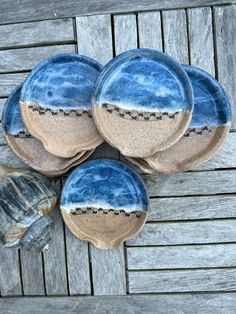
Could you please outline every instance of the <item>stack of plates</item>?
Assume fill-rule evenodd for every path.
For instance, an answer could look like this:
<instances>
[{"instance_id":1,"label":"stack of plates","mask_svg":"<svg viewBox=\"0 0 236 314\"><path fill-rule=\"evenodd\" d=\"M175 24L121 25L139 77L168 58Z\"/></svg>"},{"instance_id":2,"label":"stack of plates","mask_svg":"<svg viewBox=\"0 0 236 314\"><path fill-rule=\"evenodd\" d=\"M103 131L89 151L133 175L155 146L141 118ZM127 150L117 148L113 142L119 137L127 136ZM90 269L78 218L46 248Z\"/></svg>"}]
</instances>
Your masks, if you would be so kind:
<instances>
[{"instance_id":1,"label":"stack of plates","mask_svg":"<svg viewBox=\"0 0 236 314\"><path fill-rule=\"evenodd\" d=\"M208 160L220 147L230 129L231 119L230 103L222 87L212 76L199 68L179 64L172 58L164 53L149 49L136 49L124 53L113 59L104 67L97 80L93 96L93 117L99 131L108 143L117 148L132 163L136 165L145 172L150 173L159 172L170 173L188 170L193 166Z\"/></svg>"},{"instance_id":2,"label":"stack of plates","mask_svg":"<svg viewBox=\"0 0 236 314\"><path fill-rule=\"evenodd\" d=\"M91 111L91 99L94 85L102 67L95 61L89 58L82 56L70 54L66 54L50 58L43 62L33 69L22 86L18 86L12 93L6 102L3 115L3 128L7 142L13 150L23 161L36 170L46 175L53 176L59 175L67 172L69 168L82 162L89 157L97 146L104 141L97 130L93 121Z\"/></svg>"}]
</instances>

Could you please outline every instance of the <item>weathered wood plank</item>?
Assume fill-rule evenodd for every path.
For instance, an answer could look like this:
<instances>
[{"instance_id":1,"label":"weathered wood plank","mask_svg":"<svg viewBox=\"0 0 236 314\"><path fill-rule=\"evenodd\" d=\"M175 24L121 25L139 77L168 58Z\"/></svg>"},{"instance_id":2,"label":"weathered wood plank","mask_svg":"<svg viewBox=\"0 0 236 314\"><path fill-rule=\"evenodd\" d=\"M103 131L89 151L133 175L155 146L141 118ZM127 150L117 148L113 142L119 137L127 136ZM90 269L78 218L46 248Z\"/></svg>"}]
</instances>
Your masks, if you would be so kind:
<instances>
[{"instance_id":1,"label":"weathered wood plank","mask_svg":"<svg viewBox=\"0 0 236 314\"><path fill-rule=\"evenodd\" d=\"M126 294L125 270L124 263L124 253L123 246L115 250L104 251L96 249L94 246L90 245L91 263L94 295L121 295ZM113 57L111 19L110 15L94 16L76 18L77 26L78 49L81 54L84 54L95 59L102 64L106 63L108 61ZM110 158L118 158L117 151L112 149L110 152L111 153ZM106 156L106 152L102 147L100 152Z\"/></svg>"},{"instance_id":2,"label":"weathered wood plank","mask_svg":"<svg viewBox=\"0 0 236 314\"><path fill-rule=\"evenodd\" d=\"M42 254L38 252L30 252L25 250L21 250L20 254L21 260L21 272L22 280L24 295L27 296L41 296L45 295L44 282L43 273Z\"/></svg>"},{"instance_id":3,"label":"weathered wood plank","mask_svg":"<svg viewBox=\"0 0 236 314\"><path fill-rule=\"evenodd\" d=\"M27 70L28 71L35 67L38 63L45 59L58 54L67 53L75 53L75 45L55 45L57 46L52 46L38 47L18 49L4 50L0 51L0 73Z\"/></svg>"},{"instance_id":4,"label":"weathered wood plank","mask_svg":"<svg viewBox=\"0 0 236 314\"><path fill-rule=\"evenodd\" d=\"M204 8L188 9L189 34L190 58L191 64L200 67L214 76L215 72L214 61L213 34L212 25L212 17L211 8L208 7Z\"/></svg>"},{"instance_id":5,"label":"weathered wood plank","mask_svg":"<svg viewBox=\"0 0 236 314\"><path fill-rule=\"evenodd\" d=\"M175 292L184 292L217 291L232 291L236 289L236 269L229 269L225 268L225 269L192 270L168 271L153 271L137 272L135 271L129 272L129 292L132 293Z\"/></svg>"},{"instance_id":6,"label":"weathered wood plank","mask_svg":"<svg viewBox=\"0 0 236 314\"><path fill-rule=\"evenodd\" d=\"M170 245L191 244L220 243L235 242L236 236L236 219L221 219L223 220L218 220L195 222L187 222L165 223L150 223L146 224L140 234L133 239L127 241L127 245L132 246L160 245Z\"/></svg>"},{"instance_id":7,"label":"weathered wood plank","mask_svg":"<svg viewBox=\"0 0 236 314\"><path fill-rule=\"evenodd\" d=\"M7 0L1 0L1 7L0 18L1 24L26 21L50 19L86 15L100 14L111 13L141 11L168 9L191 7L207 6L212 5L219 5L227 3L235 3L235 0L177 0L150 0L129 0L131 1L122 0L118 2L113 0L102 1L92 0L86 5L83 0L67 0L66 2L60 1L49 2L45 1L43 6L41 2L34 0L22 0L20 5L14 6Z\"/></svg>"},{"instance_id":8,"label":"weathered wood plank","mask_svg":"<svg viewBox=\"0 0 236 314\"><path fill-rule=\"evenodd\" d=\"M157 247L147 247L127 248L127 264L129 270L168 269L202 268L211 267L236 267L236 244L221 244L219 245L195 245L179 246Z\"/></svg>"},{"instance_id":9,"label":"weathered wood plank","mask_svg":"<svg viewBox=\"0 0 236 314\"><path fill-rule=\"evenodd\" d=\"M112 250L100 250L91 245L91 256L93 276L93 281L94 295L122 295L126 294L126 284L125 271L124 250L122 245L118 249Z\"/></svg>"},{"instance_id":10,"label":"weathered wood plank","mask_svg":"<svg viewBox=\"0 0 236 314\"><path fill-rule=\"evenodd\" d=\"M114 25L115 47L115 54L117 55L127 50L137 48L137 32L136 21L136 17L133 13L128 15L122 15L114 16Z\"/></svg>"},{"instance_id":11,"label":"weathered wood plank","mask_svg":"<svg viewBox=\"0 0 236 314\"><path fill-rule=\"evenodd\" d=\"M94 313L99 314L110 313L114 314L127 313L133 314L137 313L156 314L187 314L191 313L204 314L216 314L221 313L234 314L236 306L236 293L232 292L227 293L195 293L163 295L140 295L104 297L67 297L53 298L49 297L45 298L37 298L33 297L26 300L25 298L14 298L0 299L0 305L4 314L24 314L32 313L36 314L47 313L58 313L62 311L69 313L78 313L89 314Z\"/></svg>"},{"instance_id":12,"label":"weathered wood plank","mask_svg":"<svg viewBox=\"0 0 236 314\"><path fill-rule=\"evenodd\" d=\"M0 26L0 36L1 40L0 44L0 48L7 47L15 47L33 45L38 45L65 42L69 42L74 40L73 24L73 20L70 18L64 19L51 20L35 22L5 25ZM6 17L4 18L0 18L1 22L6 21ZM13 24L21 20L14 19ZM15 6L15 10L19 5ZM3 7L0 8L3 9Z\"/></svg>"},{"instance_id":13,"label":"weathered wood plank","mask_svg":"<svg viewBox=\"0 0 236 314\"><path fill-rule=\"evenodd\" d=\"M86 241L82 241L77 238L69 231L66 226L66 244L67 264L67 268L69 287L69 294L72 295L78 295L78 294L82 295L91 294L90 274L89 263L89 258L88 245Z\"/></svg>"},{"instance_id":14,"label":"weathered wood plank","mask_svg":"<svg viewBox=\"0 0 236 314\"><path fill-rule=\"evenodd\" d=\"M68 293L67 285L66 262L65 253L64 232L64 228L63 223L60 212L59 204L57 204L51 216L54 222L52 230L52 238L50 243L50 247L48 251L43 253L44 259L45 286L47 295L67 295ZM59 196L60 190L60 182L59 178L55 181L54 186Z\"/></svg>"},{"instance_id":15,"label":"weathered wood plank","mask_svg":"<svg viewBox=\"0 0 236 314\"><path fill-rule=\"evenodd\" d=\"M193 172L183 173L168 175L161 174L157 176L153 175L149 175L143 176L144 180L147 185L150 196L170 196L201 195L232 193L236 192L236 170L223 170L221 171L217 171Z\"/></svg>"},{"instance_id":16,"label":"weathered wood plank","mask_svg":"<svg viewBox=\"0 0 236 314\"><path fill-rule=\"evenodd\" d=\"M163 20L164 44L164 48L165 52L169 54L179 62L187 64L189 63L188 52L187 24L186 19L186 15L185 10L170 10L162 12Z\"/></svg>"},{"instance_id":17,"label":"weathered wood plank","mask_svg":"<svg viewBox=\"0 0 236 314\"><path fill-rule=\"evenodd\" d=\"M0 147L0 164L4 164L3 165L15 168L29 168L29 166L28 166L22 161L16 155L11 149L8 145L3 145L1 146Z\"/></svg>"},{"instance_id":18,"label":"weathered wood plank","mask_svg":"<svg viewBox=\"0 0 236 314\"><path fill-rule=\"evenodd\" d=\"M178 197L151 199L150 202L148 221L161 221L196 220L201 219L232 218L236 217L235 207L236 207L236 195L216 195L214 196L200 196L182 197Z\"/></svg>"},{"instance_id":19,"label":"weathered wood plank","mask_svg":"<svg viewBox=\"0 0 236 314\"><path fill-rule=\"evenodd\" d=\"M17 250L9 249L5 249L1 244L0 247L0 287L1 295L4 296L17 296L22 295L22 291L20 273L19 255Z\"/></svg>"},{"instance_id":20,"label":"weathered wood plank","mask_svg":"<svg viewBox=\"0 0 236 314\"><path fill-rule=\"evenodd\" d=\"M2 116L3 109L6 99L6 98L0 98L0 122L2 118Z\"/></svg>"},{"instance_id":21,"label":"weathered wood plank","mask_svg":"<svg viewBox=\"0 0 236 314\"><path fill-rule=\"evenodd\" d=\"M233 126L236 130L236 42L235 38L236 20L236 6L214 7L214 16L216 48L217 61L218 79L228 93L231 101L231 104L234 115L234 124Z\"/></svg>"},{"instance_id":22,"label":"weathered wood plank","mask_svg":"<svg viewBox=\"0 0 236 314\"><path fill-rule=\"evenodd\" d=\"M159 50L163 50L162 43L162 38L161 21L160 12L158 11L156 12L151 12L139 13L138 16L138 24L139 40L139 44L140 48L151 48Z\"/></svg>"},{"instance_id":23,"label":"weathered wood plank","mask_svg":"<svg viewBox=\"0 0 236 314\"><path fill-rule=\"evenodd\" d=\"M102 64L106 63L113 57L112 44L111 21L111 15L99 15L97 16L77 17L76 20L77 37L78 41L78 47L79 53L86 55L96 60Z\"/></svg>"},{"instance_id":24,"label":"weathered wood plank","mask_svg":"<svg viewBox=\"0 0 236 314\"><path fill-rule=\"evenodd\" d=\"M0 77L0 83L1 81L0 88L0 97L8 97L11 92L12 92L14 88L23 82L28 74L29 73L14 73L10 74L1 74Z\"/></svg>"}]
</instances>

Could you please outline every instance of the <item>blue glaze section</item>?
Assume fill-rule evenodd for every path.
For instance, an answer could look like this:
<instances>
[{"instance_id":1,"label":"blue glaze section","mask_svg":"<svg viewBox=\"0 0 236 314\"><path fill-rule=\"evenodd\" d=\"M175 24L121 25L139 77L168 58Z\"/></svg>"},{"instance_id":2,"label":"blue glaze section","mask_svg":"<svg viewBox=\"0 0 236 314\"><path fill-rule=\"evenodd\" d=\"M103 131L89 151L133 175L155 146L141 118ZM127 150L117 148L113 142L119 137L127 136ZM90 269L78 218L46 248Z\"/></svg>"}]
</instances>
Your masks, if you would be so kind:
<instances>
[{"instance_id":1,"label":"blue glaze section","mask_svg":"<svg viewBox=\"0 0 236 314\"><path fill-rule=\"evenodd\" d=\"M132 109L155 112L157 111L168 112L188 112L192 110L192 91L190 82L187 76L181 67L173 58L162 52L150 49L134 49L126 52L111 60L103 69L97 81L96 88L93 99L93 103L101 105L107 103L118 106L124 109Z\"/></svg>"},{"instance_id":2,"label":"blue glaze section","mask_svg":"<svg viewBox=\"0 0 236 314\"><path fill-rule=\"evenodd\" d=\"M44 61L34 68L27 78L22 88L21 98L24 102L31 103L35 103L43 107L53 109L89 109L91 106L91 98L95 82L101 70L101 65L95 61L87 57L74 54L64 54L62 55L55 56Z\"/></svg>"},{"instance_id":3,"label":"blue glaze section","mask_svg":"<svg viewBox=\"0 0 236 314\"><path fill-rule=\"evenodd\" d=\"M63 189L61 200L61 209L68 210L78 207L92 207L108 209L109 208L115 209L147 211L148 207L148 195L144 183L135 171L123 163L110 160L103 159L86 162L75 169L68 178Z\"/></svg>"},{"instance_id":4,"label":"blue glaze section","mask_svg":"<svg viewBox=\"0 0 236 314\"><path fill-rule=\"evenodd\" d=\"M230 123L232 119L231 114L231 108L229 100L225 92L219 82L214 79L210 74L196 67L185 65L183 65L184 70L185 70L189 77L193 88L194 100L194 108L193 113L192 120L190 124L190 128L198 128L206 126L215 126L215 127L223 125Z\"/></svg>"},{"instance_id":5,"label":"blue glaze section","mask_svg":"<svg viewBox=\"0 0 236 314\"><path fill-rule=\"evenodd\" d=\"M27 130L24 124L21 116L19 99L20 101L20 95L22 84L18 86L17 86L10 95L4 105L2 120L3 129L5 133L11 135L15 135L22 131L26 131Z\"/></svg>"}]
</instances>

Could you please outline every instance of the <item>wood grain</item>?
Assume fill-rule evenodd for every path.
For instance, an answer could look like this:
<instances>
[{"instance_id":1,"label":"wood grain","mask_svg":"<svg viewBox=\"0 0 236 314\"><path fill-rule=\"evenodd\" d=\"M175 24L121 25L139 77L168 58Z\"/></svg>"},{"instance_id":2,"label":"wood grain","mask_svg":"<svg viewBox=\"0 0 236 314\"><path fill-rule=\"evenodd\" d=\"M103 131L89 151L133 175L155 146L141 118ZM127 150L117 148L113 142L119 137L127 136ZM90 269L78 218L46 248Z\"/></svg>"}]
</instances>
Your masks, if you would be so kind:
<instances>
[{"instance_id":1,"label":"wood grain","mask_svg":"<svg viewBox=\"0 0 236 314\"><path fill-rule=\"evenodd\" d=\"M96 15L98 16L76 17L76 24L78 44L78 49L79 53L86 55L94 59L102 64L106 63L113 57L112 44L111 21L111 15Z\"/></svg>"},{"instance_id":2,"label":"wood grain","mask_svg":"<svg viewBox=\"0 0 236 314\"><path fill-rule=\"evenodd\" d=\"M59 202L51 215L54 222L52 230L52 238L50 244L49 250L43 253L44 257L44 269L45 277L46 295L68 295L67 283L66 264L65 250L64 233L64 229L59 207ZM60 189L60 180L55 179L54 187L59 195Z\"/></svg>"},{"instance_id":3,"label":"wood grain","mask_svg":"<svg viewBox=\"0 0 236 314\"><path fill-rule=\"evenodd\" d=\"M17 250L9 249L4 248L1 244L0 247L0 291L2 296L18 296L22 295L22 291L21 282L20 272L19 255Z\"/></svg>"},{"instance_id":4,"label":"wood grain","mask_svg":"<svg viewBox=\"0 0 236 314\"><path fill-rule=\"evenodd\" d=\"M102 250L98 249L90 245L93 276L93 281L94 295L122 295L126 294L126 282L125 271L124 250L122 246L114 250Z\"/></svg>"},{"instance_id":5,"label":"wood grain","mask_svg":"<svg viewBox=\"0 0 236 314\"><path fill-rule=\"evenodd\" d=\"M29 169L29 166L24 163L21 159L16 156L16 155L11 149L8 145L2 145L0 148L1 153L0 154L0 164L2 164L9 167L18 168L24 168Z\"/></svg>"},{"instance_id":6,"label":"wood grain","mask_svg":"<svg viewBox=\"0 0 236 314\"><path fill-rule=\"evenodd\" d=\"M174 196L197 195L222 194L227 193L236 193L236 170L223 170L221 171L216 171L194 172L183 173L168 175L161 174L157 176L149 175L143 176L144 180L147 185L148 190L150 196Z\"/></svg>"},{"instance_id":7,"label":"wood grain","mask_svg":"<svg viewBox=\"0 0 236 314\"><path fill-rule=\"evenodd\" d=\"M212 17L211 8L207 7L206 8L202 8L188 9L189 34L190 56L191 65L194 65L201 68L214 76L215 75L214 58L213 38L212 21Z\"/></svg>"},{"instance_id":8,"label":"wood grain","mask_svg":"<svg viewBox=\"0 0 236 314\"><path fill-rule=\"evenodd\" d=\"M129 292L131 293L170 292L184 292L217 291L232 291L236 289L236 269L208 269L206 270L189 270L167 271L152 271L138 272L134 271L129 273Z\"/></svg>"},{"instance_id":9,"label":"wood grain","mask_svg":"<svg viewBox=\"0 0 236 314\"><path fill-rule=\"evenodd\" d=\"M44 283L43 270L42 258L42 254L37 252L30 252L25 250L21 250L20 254L21 260L21 273L24 295L27 296L41 296L45 295Z\"/></svg>"},{"instance_id":10,"label":"wood grain","mask_svg":"<svg viewBox=\"0 0 236 314\"><path fill-rule=\"evenodd\" d=\"M124 12L142 11L179 8L218 5L229 3L235 3L235 0L176 0L129 0L128 2L125 0L120 0L119 2L112 0L106 0L105 2L101 0L92 0L85 4L83 0L68 0L65 2L57 0L58 1L49 2L46 0L39 1L35 0L21 0L21 5L17 5L13 6L12 3L7 0L2 0L1 5L0 18L1 24L26 21L39 20L52 19L76 16L87 15Z\"/></svg>"},{"instance_id":11,"label":"wood grain","mask_svg":"<svg viewBox=\"0 0 236 314\"><path fill-rule=\"evenodd\" d=\"M158 11L156 12L149 12L139 13L138 16L138 24L139 40L139 44L140 48L151 48L159 50L163 50L162 43L162 34L161 21L160 12Z\"/></svg>"},{"instance_id":12,"label":"wood grain","mask_svg":"<svg viewBox=\"0 0 236 314\"><path fill-rule=\"evenodd\" d=\"M139 313L154 314L187 314L191 313L204 314L215 314L221 313L234 314L236 306L236 292L220 293L215 293L198 293L192 294L188 293L159 295L138 295L103 297L66 297L28 298L27 301L23 298L14 298L0 299L0 305L3 313L12 314L19 314L32 313L36 314L47 313L57 313L64 312L76 314L77 313L89 314L94 313L99 314L110 313L115 314L126 313L134 314Z\"/></svg>"},{"instance_id":13,"label":"wood grain","mask_svg":"<svg viewBox=\"0 0 236 314\"><path fill-rule=\"evenodd\" d=\"M2 119L2 114L4 105L6 101L6 98L0 98L0 122Z\"/></svg>"},{"instance_id":14,"label":"wood grain","mask_svg":"<svg viewBox=\"0 0 236 314\"><path fill-rule=\"evenodd\" d=\"M162 245L172 245L214 243L224 243L235 242L236 236L236 219L221 219L223 220L218 220L195 222L187 222L165 223L150 223L146 224L140 234L133 239L127 241L127 245L132 246Z\"/></svg>"},{"instance_id":15,"label":"wood grain","mask_svg":"<svg viewBox=\"0 0 236 314\"><path fill-rule=\"evenodd\" d=\"M73 25L73 20L70 18L66 19L62 19L42 21L35 22L14 24L8 25L4 25L0 26L0 37L1 39L0 44L0 48L11 47L16 47L47 44L56 43L62 43L69 42L74 40ZM13 23L20 22L20 20L14 19ZM14 6L15 10L18 6ZM6 15L4 19L6 23ZM1 22L3 20L0 18Z\"/></svg>"},{"instance_id":16,"label":"wood grain","mask_svg":"<svg viewBox=\"0 0 236 314\"><path fill-rule=\"evenodd\" d=\"M67 53L75 53L75 45L58 45L56 46L38 47L18 49L4 50L0 51L0 73L8 72L21 71L28 71L35 67L39 63L43 60L58 54Z\"/></svg>"},{"instance_id":17,"label":"wood grain","mask_svg":"<svg viewBox=\"0 0 236 314\"><path fill-rule=\"evenodd\" d=\"M137 47L137 34L136 21L136 17L133 13L128 15L122 15L114 16L114 25L115 47L115 54L117 55L130 49L138 48Z\"/></svg>"},{"instance_id":18,"label":"wood grain","mask_svg":"<svg viewBox=\"0 0 236 314\"><path fill-rule=\"evenodd\" d=\"M69 294L72 295L78 295L78 294L82 295L91 294L91 290L89 262L88 247L88 243L77 238L69 231L66 226L66 245L67 267L69 287Z\"/></svg>"},{"instance_id":19,"label":"wood grain","mask_svg":"<svg viewBox=\"0 0 236 314\"><path fill-rule=\"evenodd\" d=\"M236 267L236 244L220 244L216 245L194 245L178 246L156 247L147 247L127 248L127 264L129 270L146 270L151 269L155 270L166 269L182 269L216 267Z\"/></svg>"},{"instance_id":20,"label":"wood grain","mask_svg":"<svg viewBox=\"0 0 236 314\"><path fill-rule=\"evenodd\" d=\"M169 10L162 12L163 20L164 42L164 48L165 52L169 54L179 62L182 63L187 64L189 63L188 52L188 45L187 28L186 15L185 10Z\"/></svg>"},{"instance_id":21,"label":"wood grain","mask_svg":"<svg viewBox=\"0 0 236 314\"><path fill-rule=\"evenodd\" d=\"M236 218L235 206L236 206L236 195L214 195L212 196L202 196L180 197L163 198L151 199L150 202L148 221L167 221L190 220L209 219L232 218Z\"/></svg>"},{"instance_id":22,"label":"wood grain","mask_svg":"<svg viewBox=\"0 0 236 314\"><path fill-rule=\"evenodd\" d=\"M13 73L11 74L1 74L0 77L0 83L1 81L0 88L0 97L8 97L15 87L16 87L23 82L28 74L29 73Z\"/></svg>"},{"instance_id":23,"label":"wood grain","mask_svg":"<svg viewBox=\"0 0 236 314\"><path fill-rule=\"evenodd\" d=\"M231 101L231 105L234 116L234 121L233 128L236 129L236 42L235 38L236 20L236 6L214 7L214 13L215 35L217 61L218 79L225 89L229 95Z\"/></svg>"}]
</instances>

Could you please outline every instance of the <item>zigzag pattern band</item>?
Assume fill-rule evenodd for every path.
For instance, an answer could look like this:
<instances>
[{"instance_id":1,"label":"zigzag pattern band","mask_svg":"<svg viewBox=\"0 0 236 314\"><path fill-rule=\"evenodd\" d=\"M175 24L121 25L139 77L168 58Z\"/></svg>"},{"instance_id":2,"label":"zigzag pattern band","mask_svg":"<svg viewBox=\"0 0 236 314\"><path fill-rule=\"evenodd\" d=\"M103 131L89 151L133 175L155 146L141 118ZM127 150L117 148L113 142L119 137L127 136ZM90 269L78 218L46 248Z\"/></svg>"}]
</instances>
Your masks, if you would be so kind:
<instances>
[{"instance_id":1,"label":"zigzag pattern band","mask_svg":"<svg viewBox=\"0 0 236 314\"><path fill-rule=\"evenodd\" d=\"M14 137L19 138L32 138L32 135L27 131L20 131L19 133L15 134L14 133Z\"/></svg>"},{"instance_id":2,"label":"zigzag pattern band","mask_svg":"<svg viewBox=\"0 0 236 314\"><path fill-rule=\"evenodd\" d=\"M88 207L86 208L76 208L71 211L71 214L74 215L93 214L103 213L104 214L112 214L115 216L122 215L126 217L129 217L133 215L137 217L138 218L140 217L142 213L141 211L137 211L127 212L124 210L106 209L100 208L96 208Z\"/></svg>"},{"instance_id":3,"label":"zigzag pattern band","mask_svg":"<svg viewBox=\"0 0 236 314\"><path fill-rule=\"evenodd\" d=\"M40 116L46 113L51 113L51 115L56 115L61 114L65 116L73 116L73 115L78 117L81 116L86 115L91 118L92 117L91 110L76 109L67 110L61 109L57 110L53 110L49 108L45 108L35 105L29 105L29 109L30 109L35 112L38 112Z\"/></svg>"},{"instance_id":4,"label":"zigzag pattern band","mask_svg":"<svg viewBox=\"0 0 236 314\"><path fill-rule=\"evenodd\" d=\"M189 128L185 134L184 133L184 137L190 137L191 135L195 135L195 134L199 135L208 134L212 132L213 132L212 128L205 126L206 127L198 128Z\"/></svg>"}]
</instances>

